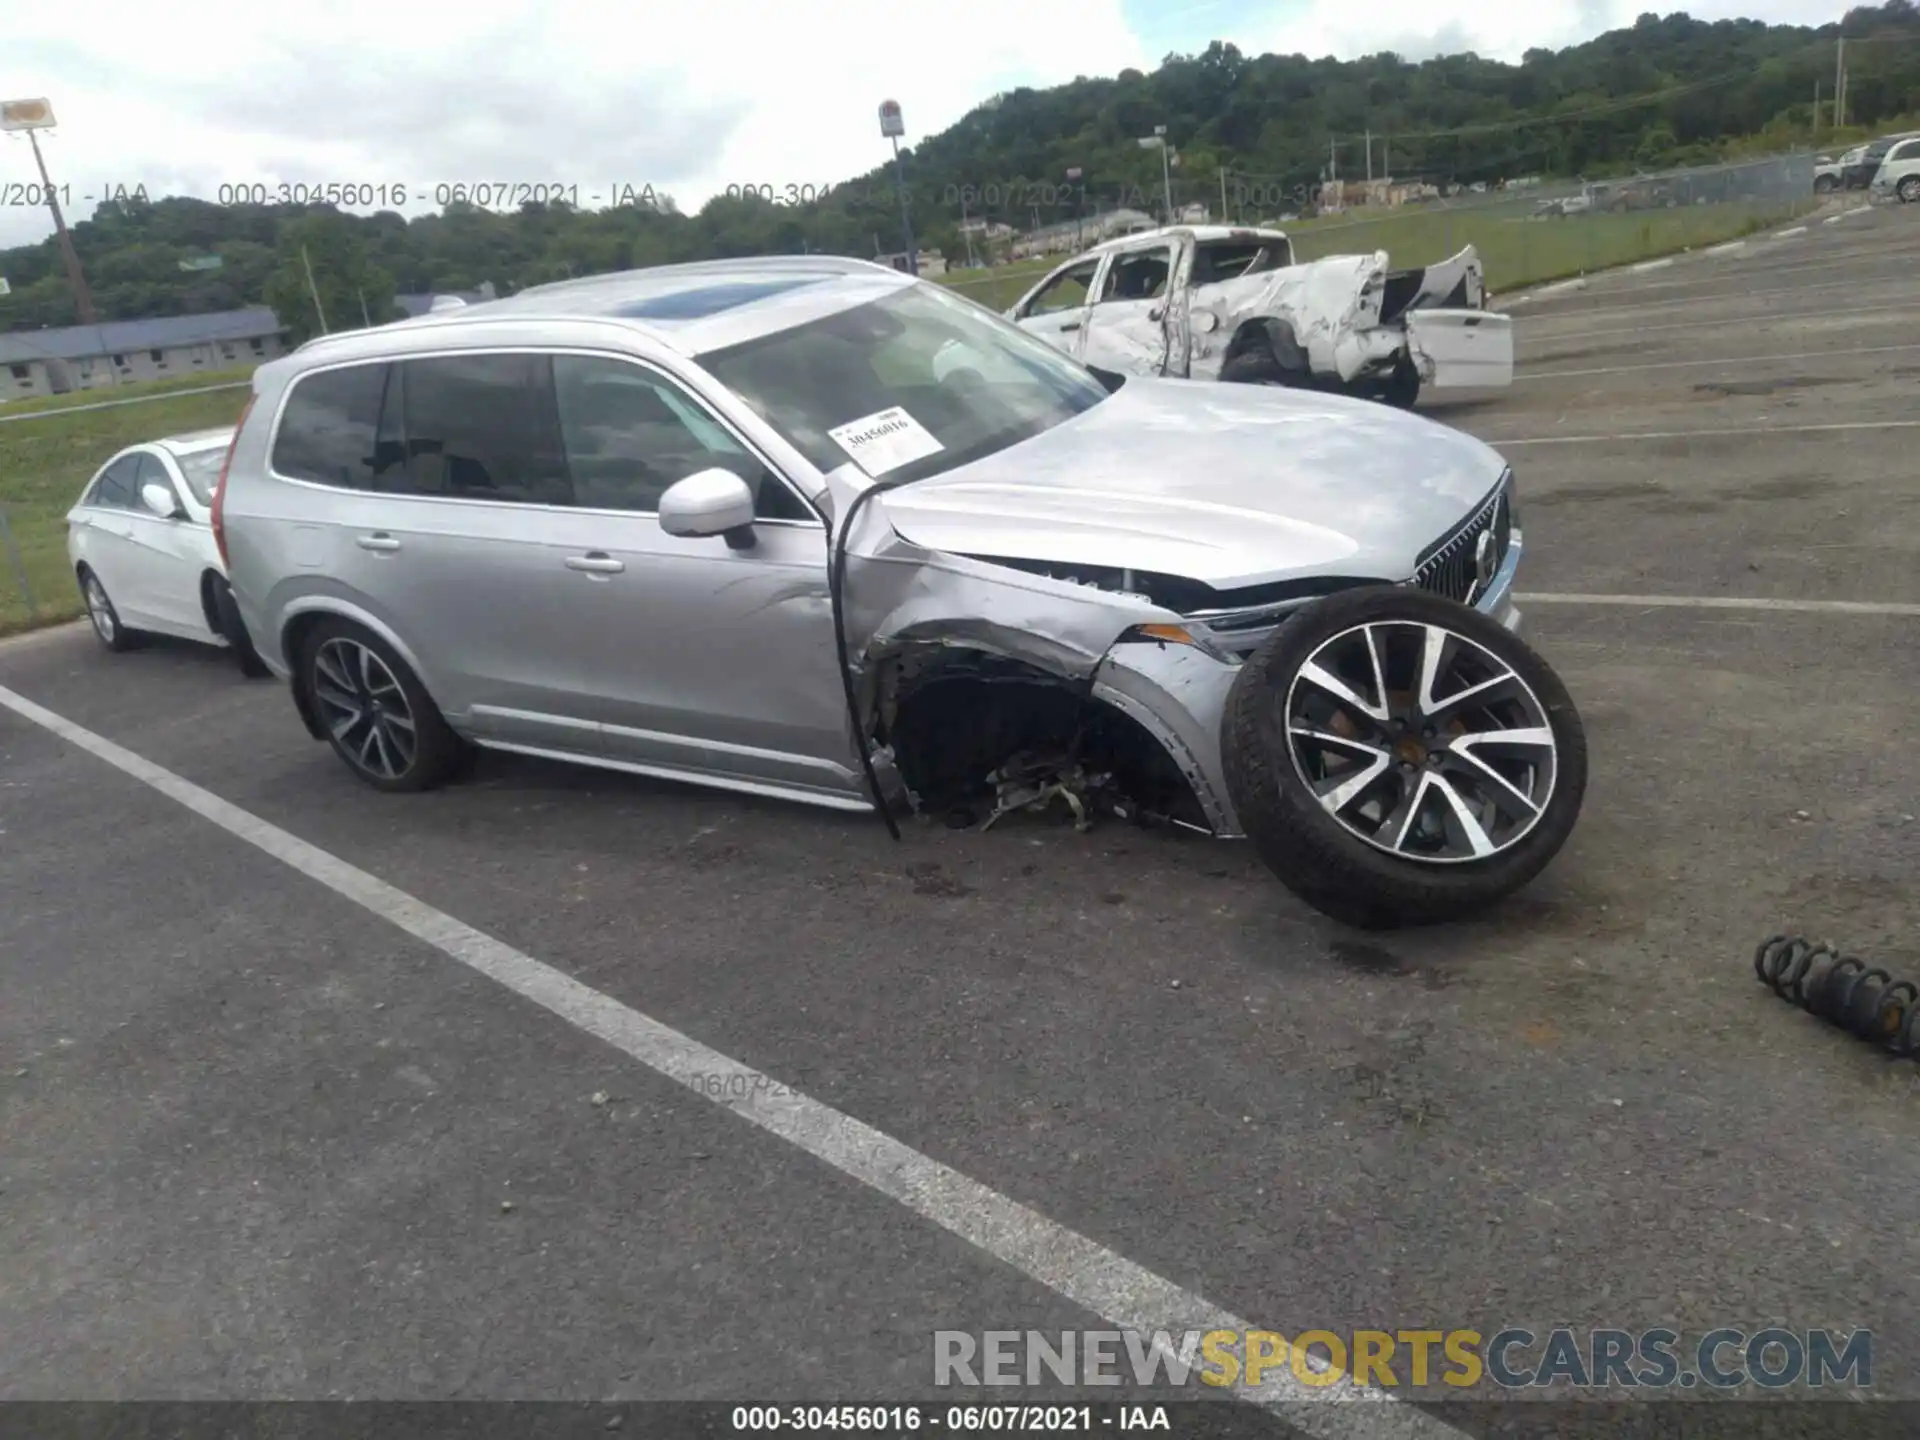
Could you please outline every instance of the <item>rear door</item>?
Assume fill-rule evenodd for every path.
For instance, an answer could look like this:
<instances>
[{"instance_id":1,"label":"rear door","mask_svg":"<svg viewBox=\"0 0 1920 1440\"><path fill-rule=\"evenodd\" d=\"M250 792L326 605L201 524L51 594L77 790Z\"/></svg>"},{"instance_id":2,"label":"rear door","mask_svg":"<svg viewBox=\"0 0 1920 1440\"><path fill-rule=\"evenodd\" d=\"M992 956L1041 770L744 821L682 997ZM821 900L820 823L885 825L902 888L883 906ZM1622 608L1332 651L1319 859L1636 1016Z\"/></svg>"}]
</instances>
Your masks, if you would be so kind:
<instances>
[{"instance_id":1,"label":"rear door","mask_svg":"<svg viewBox=\"0 0 1920 1440\"><path fill-rule=\"evenodd\" d=\"M1063 268L1050 277L1022 302L1015 315L1016 323L1070 355L1080 358L1084 331L1092 296L1092 290L1100 265L1100 257L1094 256Z\"/></svg>"},{"instance_id":2,"label":"rear door","mask_svg":"<svg viewBox=\"0 0 1920 1440\"><path fill-rule=\"evenodd\" d=\"M1167 309L1176 250L1172 243L1164 242L1114 253L1100 283L1100 293L1087 315L1081 358L1088 365L1124 374L1146 376L1164 374L1168 361Z\"/></svg>"},{"instance_id":3,"label":"rear door","mask_svg":"<svg viewBox=\"0 0 1920 1440\"><path fill-rule=\"evenodd\" d=\"M580 715L587 672L564 605L570 573L564 565L572 496L553 426L547 357L525 351L488 351L346 366L307 375L294 384L276 439L272 466L281 476L336 488L310 562L340 599L375 616L410 650L423 682L448 718L477 739L564 754L598 751L597 730Z\"/></svg>"}]
</instances>

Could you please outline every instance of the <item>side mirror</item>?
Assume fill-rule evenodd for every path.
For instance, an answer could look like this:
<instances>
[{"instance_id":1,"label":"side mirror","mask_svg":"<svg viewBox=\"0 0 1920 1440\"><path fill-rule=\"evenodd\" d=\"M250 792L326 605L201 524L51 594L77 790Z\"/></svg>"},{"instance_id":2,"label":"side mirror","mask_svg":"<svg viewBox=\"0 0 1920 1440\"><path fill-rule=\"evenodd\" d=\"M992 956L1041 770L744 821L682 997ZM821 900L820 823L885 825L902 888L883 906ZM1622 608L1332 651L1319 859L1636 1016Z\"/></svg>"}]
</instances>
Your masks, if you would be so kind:
<instances>
[{"instance_id":1,"label":"side mirror","mask_svg":"<svg viewBox=\"0 0 1920 1440\"><path fill-rule=\"evenodd\" d=\"M145 508L161 519L177 519L181 513L176 497L168 486L158 482L149 482L141 487L140 498Z\"/></svg>"},{"instance_id":2,"label":"side mirror","mask_svg":"<svg viewBox=\"0 0 1920 1440\"><path fill-rule=\"evenodd\" d=\"M669 487L659 499L658 517L661 528L670 535L693 538L723 535L731 549L747 549L753 547L754 494L745 481L730 470L716 467L691 474Z\"/></svg>"}]
</instances>

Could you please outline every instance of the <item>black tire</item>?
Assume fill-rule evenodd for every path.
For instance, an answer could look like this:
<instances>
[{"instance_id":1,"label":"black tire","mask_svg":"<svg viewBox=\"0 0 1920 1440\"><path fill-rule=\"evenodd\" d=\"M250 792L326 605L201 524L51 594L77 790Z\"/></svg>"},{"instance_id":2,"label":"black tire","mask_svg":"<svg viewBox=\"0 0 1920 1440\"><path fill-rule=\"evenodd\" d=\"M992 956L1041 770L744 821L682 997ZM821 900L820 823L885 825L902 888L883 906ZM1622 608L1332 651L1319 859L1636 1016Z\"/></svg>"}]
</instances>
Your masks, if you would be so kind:
<instances>
[{"instance_id":1,"label":"black tire","mask_svg":"<svg viewBox=\"0 0 1920 1440\"><path fill-rule=\"evenodd\" d=\"M1270 333L1262 333L1252 337L1243 349L1223 364L1219 377L1222 383L1260 384L1290 388L1307 388L1309 384L1306 362L1290 332L1285 332L1278 350Z\"/></svg>"},{"instance_id":2,"label":"black tire","mask_svg":"<svg viewBox=\"0 0 1920 1440\"><path fill-rule=\"evenodd\" d=\"M1911 203L1920 202L1920 175L1904 177L1899 183L1896 192L1899 200L1904 203Z\"/></svg>"},{"instance_id":3,"label":"black tire","mask_svg":"<svg viewBox=\"0 0 1920 1440\"><path fill-rule=\"evenodd\" d=\"M1413 410L1421 390L1421 378L1414 366L1403 356L1397 361L1393 370L1379 390L1377 397L1382 403L1405 410Z\"/></svg>"},{"instance_id":4,"label":"black tire","mask_svg":"<svg viewBox=\"0 0 1920 1440\"><path fill-rule=\"evenodd\" d=\"M83 563L76 571L76 577L92 628L99 642L108 650L115 653L123 653L143 647L148 639L145 633L129 629L121 621L101 579Z\"/></svg>"},{"instance_id":5,"label":"black tire","mask_svg":"<svg viewBox=\"0 0 1920 1440\"><path fill-rule=\"evenodd\" d=\"M415 673L384 640L351 621L329 617L313 625L301 644L297 680L305 689L334 751L356 777L376 789L392 793L425 791L439 786L458 772L467 757L467 745L448 725ZM412 732L412 748L406 749L389 688L399 691ZM334 700L336 695L356 704L371 717L361 725L345 724L352 712ZM365 667L353 656L355 647L371 655L378 667ZM344 692L336 682L344 676L352 688Z\"/></svg>"},{"instance_id":6,"label":"black tire","mask_svg":"<svg viewBox=\"0 0 1920 1440\"><path fill-rule=\"evenodd\" d=\"M1836 183L1833 177L1824 175L1815 177L1814 190L1816 194L1829 194L1835 189Z\"/></svg>"},{"instance_id":7,"label":"black tire","mask_svg":"<svg viewBox=\"0 0 1920 1440\"><path fill-rule=\"evenodd\" d=\"M1302 900L1337 920L1363 929L1387 929L1455 920L1490 905L1531 881L1564 845L1579 815L1588 774L1584 730L1572 700L1551 668L1515 634L1480 612L1427 592L1385 585L1347 590L1310 605L1290 618L1244 665L1229 696L1221 737L1225 779L1238 819L1263 862ZM1322 646L1365 625L1390 626L1395 622L1442 627L1481 649L1523 681L1554 740L1553 772L1543 808L1511 841L1484 859L1445 860L1392 853L1352 832L1317 799L1295 758L1287 714L1296 676ZM1410 631L1384 643L1387 692L1394 693L1395 646L1419 637ZM1395 763L1381 778L1396 789L1421 768L1417 757L1413 767ZM1410 744L1424 757L1423 742L1410 731L1391 750L1383 740L1379 754L1407 758L1400 745ZM1440 760L1426 762L1472 789L1475 777ZM1353 803L1374 804L1363 787Z\"/></svg>"},{"instance_id":8,"label":"black tire","mask_svg":"<svg viewBox=\"0 0 1920 1440\"><path fill-rule=\"evenodd\" d=\"M243 675L248 678L266 678L272 673L260 657L242 620L229 583L217 574L210 579L212 606L217 631L226 641Z\"/></svg>"}]
</instances>

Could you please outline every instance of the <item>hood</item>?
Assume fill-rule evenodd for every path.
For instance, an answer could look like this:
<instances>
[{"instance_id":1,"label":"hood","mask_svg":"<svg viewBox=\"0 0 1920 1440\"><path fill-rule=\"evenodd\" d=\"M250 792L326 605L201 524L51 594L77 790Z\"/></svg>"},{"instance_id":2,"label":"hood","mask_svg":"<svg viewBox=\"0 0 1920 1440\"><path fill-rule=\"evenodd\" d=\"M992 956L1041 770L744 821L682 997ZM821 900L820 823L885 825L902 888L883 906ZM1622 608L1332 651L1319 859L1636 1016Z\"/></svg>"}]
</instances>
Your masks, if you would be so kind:
<instances>
[{"instance_id":1,"label":"hood","mask_svg":"<svg viewBox=\"0 0 1920 1440\"><path fill-rule=\"evenodd\" d=\"M923 547L972 556L1137 569L1192 579L1223 589L1322 575L1400 581L1412 575L1419 554L1468 517L1498 484L1506 464L1492 448L1461 432L1378 403L1278 387L1132 378L1108 399L1065 424L973 463L886 493L880 502L899 535Z\"/></svg>"}]
</instances>

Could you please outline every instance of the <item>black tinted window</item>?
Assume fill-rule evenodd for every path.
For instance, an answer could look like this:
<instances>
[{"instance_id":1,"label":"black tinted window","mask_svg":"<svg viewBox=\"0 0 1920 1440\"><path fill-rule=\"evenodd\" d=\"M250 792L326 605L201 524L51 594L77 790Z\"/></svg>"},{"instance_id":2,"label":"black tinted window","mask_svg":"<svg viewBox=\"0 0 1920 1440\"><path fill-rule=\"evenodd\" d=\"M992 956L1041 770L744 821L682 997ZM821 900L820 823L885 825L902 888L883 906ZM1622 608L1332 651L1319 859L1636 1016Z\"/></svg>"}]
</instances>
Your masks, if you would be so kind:
<instances>
[{"instance_id":1,"label":"black tinted window","mask_svg":"<svg viewBox=\"0 0 1920 1440\"><path fill-rule=\"evenodd\" d=\"M402 397L399 424L394 425L392 403L378 435L382 463L402 444L405 466L382 474L380 489L417 494L556 505L574 502L553 419L553 384L549 358L528 353L440 357L402 362L396 368L396 381Z\"/></svg>"},{"instance_id":2,"label":"black tinted window","mask_svg":"<svg viewBox=\"0 0 1920 1440\"><path fill-rule=\"evenodd\" d=\"M96 506L111 508L130 508L134 501L135 490L133 482L141 457L134 455L121 458L109 467L99 478L90 497L90 503Z\"/></svg>"},{"instance_id":3,"label":"black tinted window","mask_svg":"<svg viewBox=\"0 0 1920 1440\"><path fill-rule=\"evenodd\" d=\"M296 381L280 422L271 462L274 471L291 478L356 489L372 488L375 437L387 367L381 363L324 371Z\"/></svg>"},{"instance_id":4,"label":"black tinted window","mask_svg":"<svg viewBox=\"0 0 1920 1440\"><path fill-rule=\"evenodd\" d=\"M811 511L698 402L670 382L639 366L611 359L564 355L553 358L553 381L559 424L577 505L654 514L667 487L707 468L724 468L740 476L756 494L756 514L763 519L803 519Z\"/></svg>"}]
</instances>

